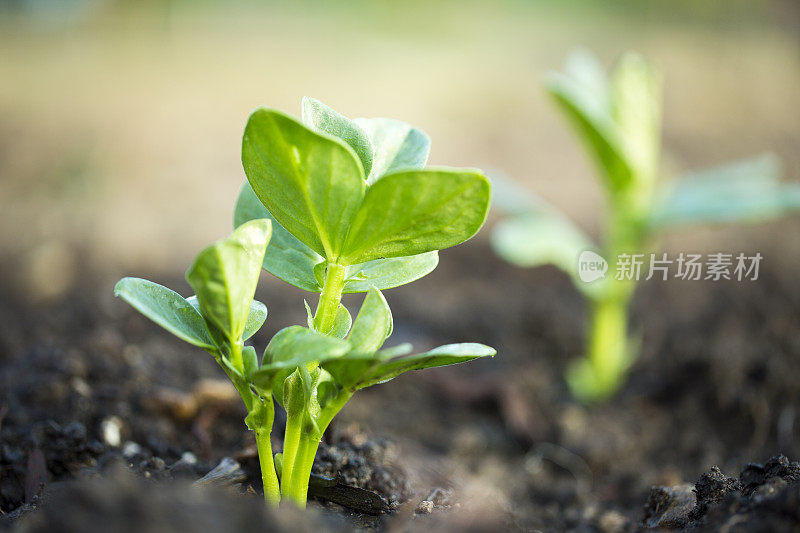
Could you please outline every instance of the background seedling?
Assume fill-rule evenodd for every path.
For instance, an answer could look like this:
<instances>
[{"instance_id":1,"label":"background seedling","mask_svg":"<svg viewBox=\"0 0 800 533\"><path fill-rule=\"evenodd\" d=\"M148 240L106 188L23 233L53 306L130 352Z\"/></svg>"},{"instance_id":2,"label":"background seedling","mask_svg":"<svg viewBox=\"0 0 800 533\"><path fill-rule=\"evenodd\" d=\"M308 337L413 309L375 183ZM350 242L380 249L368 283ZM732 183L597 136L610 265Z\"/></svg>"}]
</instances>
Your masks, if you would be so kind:
<instances>
[{"instance_id":1,"label":"background seedling","mask_svg":"<svg viewBox=\"0 0 800 533\"><path fill-rule=\"evenodd\" d=\"M490 199L490 183L479 171L444 168L424 169L431 143L424 133L402 122L386 119L347 119L320 102L309 98L303 100L303 123L279 111L258 108L250 117L242 140L242 160L247 178L236 203L233 235L202 252L186 276L198 296L186 299L164 287L132 277L119 281L116 292L144 314L183 339L210 352L232 380L248 409L247 426L255 432L267 501L275 503L283 499L305 506L311 469L322 434L355 391L390 380L404 372L457 363L496 354L493 348L473 343L447 345L413 356L409 345L382 348L393 329L392 315L381 290L406 284L431 272L438 263L438 250L459 244L473 236L485 221ZM283 328L270 341L260 361L254 348L243 344L264 322L267 308L252 300L261 268L302 289L321 294L315 313L306 302L308 325ZM287 412L283 451L274 462L269 438L274 418L273 397ZM367 292L355 321L340 301L343 293Z\"/></svg>"},{"instance_id":2,"label":"background seedling","mask_svg":"<svg viewBox=\"0 0 800 533\"><path fill-rule=\"evenodd\" d=\"M671 183L659 184L661 115L661 74L640 55L628 53L619 60L608 78L595 56L579 51L568 58L563 74L552 74L547 81L547 89L578 135L597 167L608 206L603 244L598 251L608 262L608 275L592 283L584 283L577 277L578 257L582 251L596 249L591 239L556 209L505 180L498 180L497 203L513 216L497 224L493 236L493 247L500 256L519 266L530 267L551 263L567 272L588 301L590 312L585 357L575 362L568 371L567 380L574 395L585 401L603 400L618 390L637 354L637 343L628 333L629 305L637 280L615 279L616 263L620 254L642 254L654 251L658 234L675 227L696 224L763 221L800 208L800 185L779 183L779 167L774 157L766 156L690 174Z\"/></svg>"}]
</instances>

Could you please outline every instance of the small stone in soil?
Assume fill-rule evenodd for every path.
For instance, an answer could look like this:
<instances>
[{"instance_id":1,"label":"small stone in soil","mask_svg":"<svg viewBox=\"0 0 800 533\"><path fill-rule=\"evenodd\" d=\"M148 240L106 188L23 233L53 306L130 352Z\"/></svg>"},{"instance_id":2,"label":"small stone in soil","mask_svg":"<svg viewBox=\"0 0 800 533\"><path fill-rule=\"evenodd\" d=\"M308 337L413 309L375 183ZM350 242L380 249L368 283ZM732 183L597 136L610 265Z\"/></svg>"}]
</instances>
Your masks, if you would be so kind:
<instances>
[{"instance_id":1,"label":"small stone in soil","mask_svg":"<svg viewBox=\"0 0 800 533\"><path fill-rule=\"evenodd\" d=\"M415 510L415 514L422 515L426 514L430 514L434 509L434 503L429 500L422 500L417 506Z\"/></svg>"}]
</instances>

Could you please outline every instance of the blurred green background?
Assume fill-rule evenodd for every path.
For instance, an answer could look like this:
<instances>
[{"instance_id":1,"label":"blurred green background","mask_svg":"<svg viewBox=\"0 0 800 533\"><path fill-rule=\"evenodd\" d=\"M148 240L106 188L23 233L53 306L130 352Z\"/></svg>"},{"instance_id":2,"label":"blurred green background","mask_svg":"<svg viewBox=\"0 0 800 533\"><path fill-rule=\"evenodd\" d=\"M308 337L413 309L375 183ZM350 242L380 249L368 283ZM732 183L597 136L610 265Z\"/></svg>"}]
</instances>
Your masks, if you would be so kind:
<instances>
[{"instance_id":1,"label":"blurred green background","mask_svg":"<svg viewBox=\"0 0 800 533\"><path fill-rule=\"evenodd\" d=\"M567 212L595 235L602 201L587 159L541 88L542 74L560 66L566 54L578 45L595 51L607 65L628 48L645 53L663 69L666 81L664 121L665 175L770 151L782 156L789 179L800 179L800 4L796 0L568 1L346 1L261 2L64 0L0 0L0 259L41 299L60 295L87 269L110 272L183 271L200 247L230 231L233 202L244 177L239 158L241 134L249 111L262 104L298 114L302 95L315 96L348 116L386 116L405 120L425 130L433 139L431 163L502 170ZM797 219L757 228L698 231L670 238L684 249L710 242L762 243L769 238L800 243Z\"/></svg>"}]
</instances>

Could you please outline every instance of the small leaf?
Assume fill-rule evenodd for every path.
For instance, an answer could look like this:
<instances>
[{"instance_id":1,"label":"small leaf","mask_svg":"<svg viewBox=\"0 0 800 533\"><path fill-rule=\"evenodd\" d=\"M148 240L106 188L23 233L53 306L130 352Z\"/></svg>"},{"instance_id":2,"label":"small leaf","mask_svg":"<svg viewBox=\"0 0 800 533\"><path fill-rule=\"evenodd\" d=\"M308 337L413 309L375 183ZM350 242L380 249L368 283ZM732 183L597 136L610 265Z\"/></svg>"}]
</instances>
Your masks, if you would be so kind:
<instances>
[{"instance_id":1,"label":"small leaf","mask_svg":"<svg viewBox=\"0 0 800 533\"><path fill-rule=\"evenodd\" d=\"M427 352L410 356L398 356L390 351L383 351L373 356L365 354L352 353L340 358L323 362L321 366L333 376L335 380L343 386L350 389L355 390L386 382L407 371L443 366L465 362L481 357L492 356L496 354L495 350L485 345L473 343L445 345Z\"/></svg>"},{"instance_id":2,"label":"small leaf","mask_svg":"<svg viewBox=\"0 0 800 533\"><path fill-rule=\"evenodd\" d=\"M373 165L373 148L367 133L357 124L316 99L304 96L302 103L302 114L303 122L317 131L323 132L343 140L355 151L361 161L365 177L369 175Z\"/></svg>"},{"instance_id":3,"label":"small leaf","mask_svg":"<svg viewBox=\"0 0 800 533\"><path fill-rule=\"evenodd\" d=\"M456 245L472 237L482 225L487 215L490 198L490 184L482 174L472 170L426 169L399 172L385 176L370 187L358 212L353 220L340 263L350 265L385 258L415 255Z\"/></svg>"},{"instance_id":4,"label":"small leaf","mask_svg":"<svg viewBox=\"0 0 800 533\"><path fill-rule=\"evenodd\" d=\"M439 260L437 250L410 256L385 259L379 259L360 264L347 267L347 276L343 292L350 293L367 292L371 286L381 290L397 287L414 281L426 275L435 269Z\"/></svg>"},{"instance_id":5,"label":"small leaf","mask_svg":"<svg viewBox=\"0 0 800 533\"><path fill-rule=\"evenodd\" d=\"M650 223L650 229L663 229L694 224L760 222L800 209L800 186L794 183L781 185L779 181L780 167L778 160L773 156L763 156L707 170L696 172L676 182L671 190L663 190L656 201Z\"/></svg>"},{"instance_id":6,"label":"small leaf","mask_svg":"<svg viewBox=\"0 0 800 533\"><path fill-rule=\"evenodd\" d=\"M496 224L492 236L491 243L496 253L504 259L517 266L528 268L552 263L573 277L577 272L578 257L582 251L592 248L593 244L585 234L563 215L552 207L541 204L539 209L511 217Z\"/></svg>"},{"instance_id":7,"label":"small leaf","mask_svg":"<svg viewBox=\"0 0 800 533\"><path fill-rule=\"evenodd\" d=\"M366 185L363 169L354 151L346 144L331 136L313 131L291 117L275 110L258 109L249 118L244 134L242 148L242 162L249 182L256 195L276 220L296 238L330 261L337 259L353 219L364 197Z\"/></svg>"},{"instance_id":8,"label":"small leaf","mask_svg":"<svg viewBox=\"0 0 800 533\"><path fill-rule=\"evenodd\" d=\"M334 357L342 355L348 351L350 347L348 342L343 340L321 334L301 326L290 326L279 331L272 339L266 349L262 368L270 364L289 361L297 364L306 363L329 357Z\"/></svg>"},{"instance_id":9,"label":"small leaf","mask_svg":"<svg viewBox=\"0 0 800 533\"><path fill-rule=\"evenodd\" d=\"M244 374L245 377L248 378L253 375L258 368L259 367L257 354L254 347L250 346L244 346L242 351Z\"/></svg>"},{"instance_id":10,"label":"small leaf","mask_svg":"<svg viewBox=\"0 0 800 533\"><path fill-rule=\"evenodd\" d=\"M424 168L430 152L430 139L424 132L400 121L382 118L371 118L369 119L355 119L355 123L359 125L368 135L374 150L372 170L368 175L367 181L370 186L384 175L404 170Z\"/></svg>"},{"instance_id":11,"label":"small leaf","mask_svg":"<svg viewBox=\"0 0 800 533\"><path fill-rule=\"evenodd\" d=\"M657 70L642 57L634 53L627 53L621 57L614 69L611 83L612 93L613 117L620 134L626 159L637 182L653 182L657 176L659 164L661 140L661 116L662 98L661 94L662 82L661 77Z\"/></svg>"},{"instance_id":12,"label":"small leaf","mask_svg":"<svg viewBox=\"0 0 800 533\"><path fill-rule=\"evenodd\" d=\"M245 182L241 190L236 203L234 214L234 227L238 227L250 220L266 218L272 220L272 236L263 261L263 268L280 279L297 287L312 292L321 292L321 287L314 274L314 266L324 262L323 258L308 246L304 244L292 235L276 221L254 193L249 183Z\"/></svg>"},{"instance_id":13,"label":"small leaf","mask_svg":"<svg viewBox=\"0 0 800 533\"><path fill-rule=\"evenodd\" d=\"M217 349L209 334L202 316L189 302L177 293L167 288L153 282L139 278L126 277L120 280L115 287L115 295L122 298L141 313L174 335L187 342L216 354Z\"/></svg>"},{"instance_id":14,"label":"small leaf","mask_svg":"<svg viewBox=\"0 0 800 533\"><path fill-rule=\"evenodd\" d=\"M349 348L349 342L343 340L323 335L301 326L290 326L279 331L271 340L265 351L261 368L253 374L253 381L256 386L272 391L277 399L283 399L282 391L283 381L300 366L304 366L316 362L338 357L348 352Z\"/></svg>"},{"instance_id":15,"label":"small leaf","mask_svg":"<svg viewBox=\"0 0 800 533\"><path fill-rule=\"evenodd\" d=\"M253 336L261 327L264 323L267 317L268 313L267 307L263 303L253 300L250 305L250 309L242 336L242 342ZM199 303L196 296L191 296L185 300L188 302L200 313Z\"/></svg>"},{"instance_id":16,"label":"small leaf","mask_svg":"<svg viewBox=\"0 0 800 533\"><path fill-rule=\"evenodd\" d=\"M332 330L326 335L341 339L345 338L350 330L352 323L352 319L350 313L341 303L334 319L334 324Z\"/></svg>"},{"instance_id":17,"label":"small leaf","mask_svg":"<svg viewBox=\"0 0 800 533\"><path fill-rule=\"evenodd\" d=\"M368 292L354 322L348 338L353 352L371 354L379 350L392 331L392 316L388 304L380 291L372 287Z\"/></svg>"},{"instance_id":18,"label":"small leaf","mask_svg":"<svg viewBox=\"0 0 800 533\"><path fill-rule=\"evenodd\" d=\"M219 241L201 252L187 273L186 278L196 293L201 313L208 324L217 328L231 344L240 341L246 325L259 276L264 253L271 234L271 224L269 220L261 219L248 222L237 229L227 238Z\"/></svg>"},{"instance_id":19,"label":"small leaf","mask_svg":"<svg viewBox=\"0 0 800 533\"><path fill-rule=\"evenodd\" d=\"M410 356L393 357L381 363L369 371L367 375L363 376L358 388L362 388L385 382L399 375L408 371L444 366L465 362L481 357L494 356L497 352L492 348L478 343L461 343L442 346L427 352Z\"/></svg>"},{"instance_id":20,"label":"small leaf","mask_svg":"<svg viewBox=\"0 0 800 533\"><path fill-rule=\"evenodd\" d=\"M612 116L610 90L604 76L598 76L596 62L588 61L585 53L580 60L568 59L569 68L566 75L557 73L552 74L547 78L546 86L548 91L577 130L579 138L585 143L586 147L599 166L612 190L618 190L627 186L632 178L632 171L626 158L623 140Z\"/></svg>"}]
</instances>

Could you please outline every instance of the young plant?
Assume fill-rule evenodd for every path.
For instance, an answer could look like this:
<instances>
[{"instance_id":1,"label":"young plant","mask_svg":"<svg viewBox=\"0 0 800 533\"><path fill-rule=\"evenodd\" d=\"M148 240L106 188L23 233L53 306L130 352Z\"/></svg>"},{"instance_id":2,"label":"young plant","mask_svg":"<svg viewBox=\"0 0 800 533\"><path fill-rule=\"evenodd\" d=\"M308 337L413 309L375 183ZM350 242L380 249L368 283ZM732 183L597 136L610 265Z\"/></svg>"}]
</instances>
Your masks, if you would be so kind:
<instances>
[{"instance_id":1,"label":"young plant","mask_svg":"<svg viewBox=\"0 0 800 533\"><path fill-rule=\"evenodd\" d=\"M502 180L496 181L498 202L513 215L496 226L492 240L496 253L512 263L526 268L551 263L571 275L575 285L589 301L590 313L585 357L576 361L568 370L567 380L573 394L584 401L604 400L618 390L637 355L637 342L628 335L629 305L637 280L615 276L618 258L655 251L657 235L666 230L692 224L763 221L800 208L800 185L779 185L779 168L773 157L763 157L695 173L670 184L659 186L661 111L661 76L652 65L636 54L628 53L619 60L608 79L599 63L592 55L581 52L568 57L564 74L553 74L547 80L547 90L572 125L597 166L608 205L604 241L599 251L608 262L609 275L592 282L582 282L578 276L578 259L582 252L596 249L590 238L553 207Z\"/></svg>"},{"instance_id":2,"label":"young plant","mask_svg":"<svg viewBox=\"0 0 800 533\"><path fill-rule=\"evenodd\" d=\"M323 433L356 390L391 380L404 372L458 363L496 354L492 347L471 343L447 345L413 356L408 345L382 348L392 331L392 315L381 290L403 285L430 273L438 264L438 250L469 240L484 223L490 200L490 182L478 171L446 168L425 168L430 142L424 133L404 123L387 119L347 119L318 101L306 98L303 102L303 123L276 110L258 109L249 118L243 138L242 161L247 178L236 204L234 218L235 232L228 238L203 251L186 276L198 296L187 299L154 283L132 278L121 279L115 291L141 312L181 338L212 353L237 388L249 413L244 422L256 435L266 501L275 503L283 499L305 506L313 461ZM314 314L307 302L308 324L281 329L270 341L260 361L253 347L243 344L264 322L267 308L252 300L260 267L302 289L321 294ZM273 397L287 413L282 453L273 461L270 438L274 415ZM355 320L341 303L343 293L367 293Z\"/></svg>"}]
</instances>

